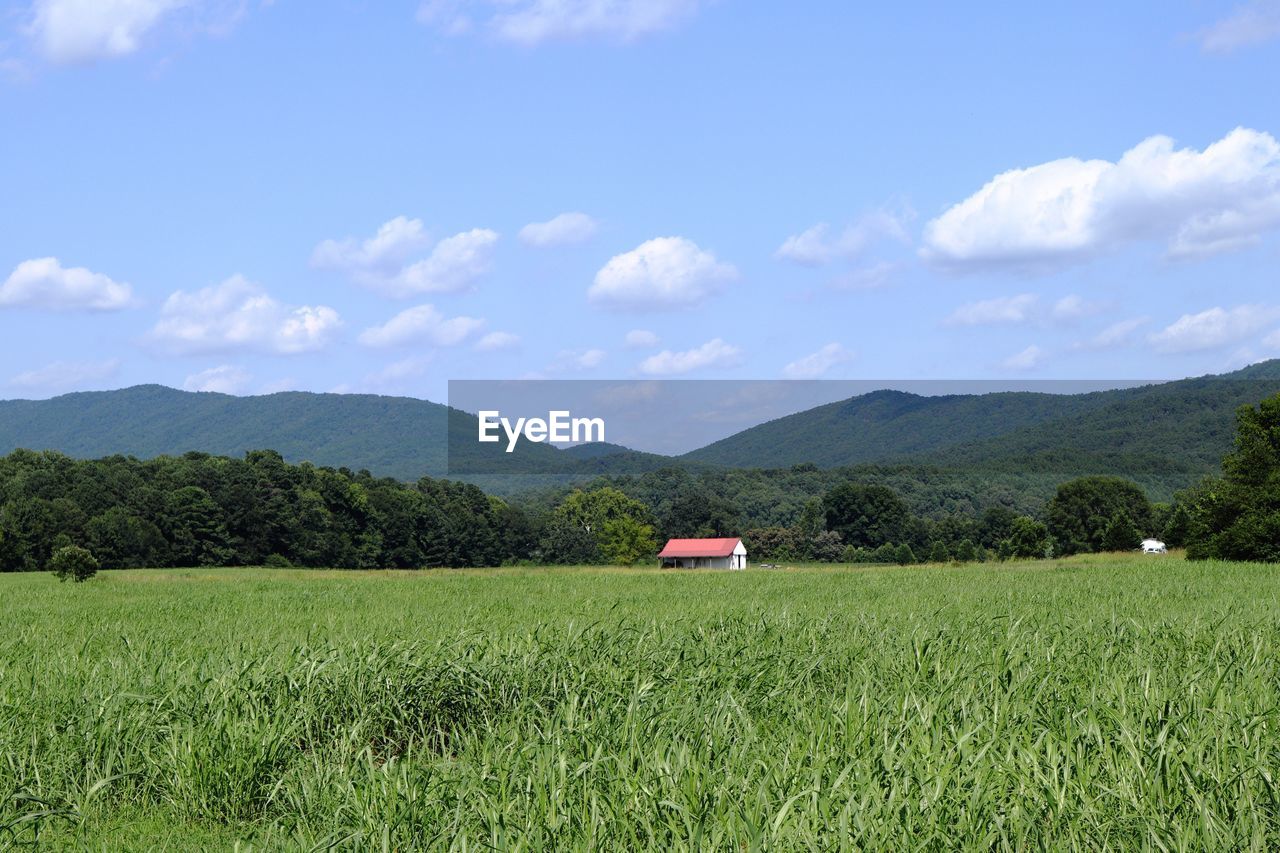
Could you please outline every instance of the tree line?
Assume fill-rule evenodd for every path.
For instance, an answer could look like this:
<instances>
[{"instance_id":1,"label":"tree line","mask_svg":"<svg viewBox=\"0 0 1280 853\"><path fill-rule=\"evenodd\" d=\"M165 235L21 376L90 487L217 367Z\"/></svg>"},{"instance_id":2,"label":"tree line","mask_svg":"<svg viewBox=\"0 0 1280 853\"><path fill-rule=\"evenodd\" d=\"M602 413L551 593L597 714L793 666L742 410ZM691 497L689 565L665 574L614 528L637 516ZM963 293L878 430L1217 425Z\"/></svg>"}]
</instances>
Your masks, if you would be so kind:
<instances>
[{"instance_id":1,"label":"tree line","mask_svg":"<svg viewBox=\"0 0 1280 853\"><path fill-rule=\"evenodd\" d=\"M715 488L716 481L674 468L517 501L488 496L475 485L427 478L409 484L363 472L287 463L273 450L252 451L239 459L196 453L146 460L117 456L87 462L53 452L17 451L0 459L0 571L54 570L75 577L92 568L261 565L350 568L478 567L509 563L628 564L651 559L668 537L743 536L752 560L894 563L969 561L1135 550L1144 536L1158 537L1194 558L1280 561L1280 395L1238 411L1235 449L1223 460L1223 473L1177 494L1171 503L1151 503L1140 485L1115 476L1084 476L1061 484L1040 512L998 504L937 514L920 513L884 482L838 481L771 518L751 503L758 497ZM812 479L816 472L797 465L793 476ZM763 517L776 523L749 524Z\"/></svg>"},{"instance_id":2,"label":"tree line","mask_svg":"<svg viewBox=\"0 0 1280 853\"><path fill-rule=\"evenodd\" d=\"M73 459L56 452L17 451L0 459L0 571L46 570L55 551L70 546L87 549L102 568L264 565L352 568L389 568L498 565L525 545L510 538L523 528L514 518L520 513L472 485L425 478L412 485L347 470L288 464L274 451L252 451L240 459L196 453L145 460L118 456L89 461Z\"/></svg>"}]
</instances>

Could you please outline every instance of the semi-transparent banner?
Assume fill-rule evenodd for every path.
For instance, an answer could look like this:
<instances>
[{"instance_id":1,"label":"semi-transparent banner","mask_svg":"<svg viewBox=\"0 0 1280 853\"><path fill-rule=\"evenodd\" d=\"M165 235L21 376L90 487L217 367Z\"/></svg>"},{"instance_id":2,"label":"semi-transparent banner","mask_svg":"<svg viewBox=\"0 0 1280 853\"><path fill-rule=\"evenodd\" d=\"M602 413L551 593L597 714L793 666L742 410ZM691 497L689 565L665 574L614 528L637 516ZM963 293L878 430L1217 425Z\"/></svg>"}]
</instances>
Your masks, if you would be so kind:
<instances>
[{"instance_id":1,"label":"semi-transparent banner","mask_svg":"<svg viewBox=\"0 0 1280 853\"><path fill-rule=\"evenodd\" d=\"M1161 396L1162 381L1074 380L456 380L449 383L448 473L453 475L589 473L595 469L617 472L650 470L672 461L717 463L718 449L732 444L734 465L750 464L754 448L763 460L771 456L761 444L803 435L807 452L818 465L907 460L912 450L885 438L886 453L877 453L874 435L859 444L861 457L833 459L824 450L825 441L847 448L849 431L889 431L909 425L918 432L927 420L933 448L998 436L1055 418L1083 416L1098 408L1121 406L1119 418L1139 419L1179 402ZM1225 406L1254 402L1280 391L1280 380L1204 379L1216 389L1211 398ZM768 429L747 431L775 421Z\"/></svg>"}]
</instances>

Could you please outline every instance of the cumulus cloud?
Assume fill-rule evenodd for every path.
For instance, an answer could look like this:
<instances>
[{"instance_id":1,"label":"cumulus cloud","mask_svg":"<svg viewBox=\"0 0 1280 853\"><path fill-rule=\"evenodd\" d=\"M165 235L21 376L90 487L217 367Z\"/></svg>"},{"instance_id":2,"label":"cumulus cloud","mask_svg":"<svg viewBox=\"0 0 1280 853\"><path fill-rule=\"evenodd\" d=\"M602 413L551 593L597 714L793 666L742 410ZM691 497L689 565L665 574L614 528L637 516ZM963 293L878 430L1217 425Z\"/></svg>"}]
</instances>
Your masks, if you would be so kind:
<instances>
[{"instance_id":1,"label":"cumulus cloud","mask_svg":"<svg viewBox=\"0 0 1280 853\"><path fill-rule=\"evenodd\" d=\"M1033 369L1041 364L1046 354L1044 350L1038 346L1032 345L1025 349L1005 359L1001 364L1003 368L1015 371L1025 371Z\"/></svg>"},{"instance_id":2,"label":"cumulus cloud","mask_svg":"<svg viewBox=\"0 0 1280 853\"><path fill-rule=\"evenodd\" d=\"M57 258L48 257L24 261L19 264L0 287L0 308L21 306L59 310L111 311L127 307L132 303L132 291L129 284L116 282L107 276L81 267L63 267Z\"/></svg>"},{"instance_id":3,"label":"cumulus cloud","mask_svg":"<svg viewBox=\"0 0 1280 853\"><path fill-rule=\"evenodd\" d=\"M497 351L512 348L519 345L521 339L517 334L501 331L495 331L484 335L477 343L474 349L484 352Z\"/></svg>"},{"instance_id":4,"label":"cumulus cloud","mask_svg":"<svg viewBox=\"0 0 1280 853\"><path fill-rule=\"evenodd\" d=\"M1233 52L1238 49L1280 38L1280 3L1275 0L1253 0L1255 1L1238 6L1230 14L1199 33L1199 39L1203 50L1208 53L1223 54Z\"/></svg>"},{"instance_id":5,"label":"cumulus cloud","mask_svg":"<svg viewBox=\"0 0 1280 853\"><path fill-rule=\"evenodd\" d=\"M776 258L808 266L824 266L837 259L858 257L876 242L887 239L906 244L910 242L908 227L915 213L905 208L898 210L883 208L864 215L835 234L828 223L819 223L800 233L789 237L775 252Z\"/></svg>"},{"instance_id":6,"label":"cumulus cloud","mask_svg":"<svg viewBox=\"0 0 1280 853\"><path fill-rule=\"evenodd\" d=\"M183 389L189 391L228 394L237 394L247 386L252 379L252 375L242 368L230 365L221 365L187 376L184 381Z\"/></svg>"},{"instance_id":7,"label":"cumulus cloud","mask_svg":"<svg viewBox=\"0 0 1280 853\"><path fill-rule=\"evenodd\" d=\"M80 388L101 382L114 376L119 370L121 363L117 358L103 361L57 361L43 367L20 373L10 378L9 385L19 388L34 391L41 394L48 394Z\"/></svg>"},{"instance_id":8,"label":"cumulus cloud","mask_svg":"<svg viewBox=\"0 0 1280 853\"><path fill-rule=\"evenodd\" d=\"M1239 248L1256 242L1262 234L1280 225L1280 143L1268 133L1239 128L1202 150L1175 149L1173 139L1153 135L1124 154L1119 161L1064 159L1000 174L967 199L955 205L926 225L921 256L939 266L961 272L1003 268L1048 270L1088 259L1100 253L1139 241L1163 241L1170 258L1196 257Z\"/></svg>"},{"instance_id":9,"label":"cumulus cloud","mask_svg":"<svg viewBox=\"0 0 1280 853\"><path fill-rule=\"evenodd\" d=\"M453 36L480 30L501 40L527 45L536 45L544 42L594 38L629 41L670 29L695 13L706 0L426 0L419 7L418 20Z\"/></svg>"},{"instance_id":10,"label":"cumulus cloud","mask_svg":"<svg viewBox=\"0 0 1280 853\"><path fill-rule=\"evenodd\" d=\"M960 306L944 321L946 325L957 326L970 326L1024 323L1032 319L1033 313L1038 306L1038 297L1032 294L1022 294L1010 297L1003 297L973 302Z\"/></svg>"},{"instance_id":11,"label":"cumulus cloud","mask_svg":"<svg viewBox=\"0 0 1280 853\"><path fill-rule=\"evenodd\" d=\"M684 351L665 350L647 358L638 365L640 372L649 375L671 375L682 374L705 368L723 368L735 366L741 361L742 349L727 343L719 338L715 338L696 348Z\"/></svg>"},{"instance_id":12,"label":"cumulus cloud","mask_svg":"<svg viewBox=\"0 0 1280 853\"><path fill-rule=\"evenodd\" d=\"M431 244L421 220L398 216L380 226L374 235L362 241L351 238L338 240L330 239L323 241L314 249L311 260L313 266L346 271L362 282L375 282L396 276L412 254Z\"/></svg>"},{"instance_id":13,"label":"cumulus cloud","mask_svg":"<svg viewBox=\"0 0 1280 853\"><path fill-rule=\"evenodd\" d=\"M1129 345L1133 342L1135 332L1149 321L1149 317L1137 317L1116 322L1108 326L1088 340L1077 342L1073 348L1080 350L1107 350Z\"/></svg>"},{"instance_id":14,"label":"cumulus cloud","mask_svg":"<svg viewBox=\"0 0 1280 853\"><path fill-rule=\"evenodd\" d=\"M615 256L597 273L587 295L592 302L608 306L646 310L672 309L697 304L721 290L724 284L737 278L739 274L733 265L719 261L713 253L702 249L684 237L663 237L647 241L632 251Z\"/></svg>"},{"instance_id":15,"label":"cumulus cloud","mask_svg":"<svg viewBox=\"0 0 1280 853\"><path fill-rule=\"evenodd\" d=\"M1230 309L1215 307L1196 314L1186 314L1164 329L1149 336L1150 343L1159 351L1167 353L1182 353L1215 349L1238 343L1258 332L1280 318L1280 309L1271 306L1257 305L1243 305Z\"/></svg>"},{"instance_id":16,"label":"cumulus cloud","mask_svg":"<svg viewBox=\"0 0 1280 853\"><path fill-rule=\"evenodd\" d=\"M631 349L643 349L657 347L660 343L660 339L658 335L650 330L640 329L634 329L626 333L624 340L626 346Z\"/></svg>"},{"instance_id":17,"label":"cumulus cloud","mask_svg":"<svg viewBox=\"0 0 1280 853\"><path fill-rule=\"evenodd\" d=\"M826 345L815 352L788 364L782 369L783 376L789 379L812 379L820 377L825 374L833 367L839 364L847 362L854 358L854 354L838 343L833 342Z\"/></svg>"},{"instance_id":18,"label":"cumulus cloud","mask_svg":"<svg viewBox=\"0 0 1280 853\"><path fill-rule=\"evenodd\" d=\"M121 58L137 52L152 33L168 20L181 18L186 30L216 33L225 31L239 19L245 8L244 0L34 0L25 30L36 51L48 61L60 64L74 64Z\"/></svg>"},{"instance_id":19,"label":"cumulus cloud","mask_svg":"<svg viewBox=\"0 0 1280 853\"><path fill-rule=\"evenodd\" d=\"M179 291L169 296L162 308L160 319L150 332L150 339L170 351L183 354L240 350L250 350L279 354L292 354L318 350L328 344L341 326L340 316L328 306L292 306L281 303L256 284L237 274L219 284L191 292Z\"/></svg>"},{"instance_id":20,"label":"cumulus cloud","mask_svg":"<svg viewBox=\"0 0 1280 853\"><path fill-rule=\"evenodd\" d=\"M402 294L457 292L468 288L491 269L492 250L500 236L490 229L473 229L442 240L433 249L430 256L407 267L400 273L397 290Z\"/></svg>"},{"instance_id":21,"label":"cumulus cloud","mask_svg":"<svg viewBox=\"0 0 1280 853\"><path fill-rule=\"evenodd\" d=\"M583 243L595 235L598 230L598 223L592 217L580 212L571 212L561 214L545 222L531 223L523 227L518 235L523 244L536 248L546 248Z\"/></svg>"},{"instance_id":22,"label":"cumulus cloud","mask_svg":"<svg viewBox=\"0 0 1280 853\"><path fill-rule=\"evenodd\" d=\"M357 284L393 297L405 297L427 293L445 293L466 290L491 270L493 250L500 236L492 230L476 228L439 240L424 259L409 260L429 247L431 242L420 220L399 216L383 224L374 236L361 241L353 238L323 240L312 252L311 264L316 268L337 270L350 276Z\"/></svg>"},{"instance_id":23,"label":"cumulus cloud","mask_svg":"<svg viewBox=\"0 0 1280 853\"><path fill-rule=\"evenodd\" d=\"M444 347L454 346L463 342L483 327L485 320L464 316L447 318L431 304L424 304L404 310L382 325L366 329L359 335L359 342L370 347L387 347L411 344L425 344Z\"/></svg>"}]
</instances>

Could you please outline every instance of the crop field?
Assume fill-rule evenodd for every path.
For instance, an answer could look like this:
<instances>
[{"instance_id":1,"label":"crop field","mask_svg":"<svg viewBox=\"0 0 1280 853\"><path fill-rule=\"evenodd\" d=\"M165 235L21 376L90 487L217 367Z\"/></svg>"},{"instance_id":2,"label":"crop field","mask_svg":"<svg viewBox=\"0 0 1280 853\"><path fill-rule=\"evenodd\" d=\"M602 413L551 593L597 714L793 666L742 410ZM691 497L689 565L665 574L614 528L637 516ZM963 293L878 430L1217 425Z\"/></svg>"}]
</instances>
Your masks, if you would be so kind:
<instances>
[{"instance_id":1,"label":"crop field","mask_svg":"<svg viewBox=\"0 0 1280 853\"><path fill-rule=\"evenodd\" d=\"M963 567L819 568L733 573L608 569L543 569L366 573L242 569L114 572L80 585L61 585L48 575L0 575L0 849L558 849L838 850L843 849L1277 849L1280 840L1280 567L1131 557L1085 557L1066 560Z\"/></svg>"}]
</instances>

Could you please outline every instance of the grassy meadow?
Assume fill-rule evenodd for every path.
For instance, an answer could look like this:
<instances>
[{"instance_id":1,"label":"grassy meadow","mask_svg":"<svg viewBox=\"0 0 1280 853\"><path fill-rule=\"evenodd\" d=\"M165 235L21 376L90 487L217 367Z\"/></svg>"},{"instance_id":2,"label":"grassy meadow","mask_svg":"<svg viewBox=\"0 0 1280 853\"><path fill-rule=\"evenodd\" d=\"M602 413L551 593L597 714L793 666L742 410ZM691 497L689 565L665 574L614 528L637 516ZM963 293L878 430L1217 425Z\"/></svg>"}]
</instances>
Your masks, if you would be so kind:
<instances>
[{"instance_id":1,"label":"grassy meadow","mask_svg":"<svg viewBox=\"0 0 1280 853\"><path fill-rule=\"evenodd\" d=\"M41 574L0 576L0 848L97 849L766 849L1277 849L1280 843L1280 567L1153 558L1097 556L1001 565L681 572L592 568L360 573L243 569L110 572L77 587Z\"/></svg>"}]
</instances>

